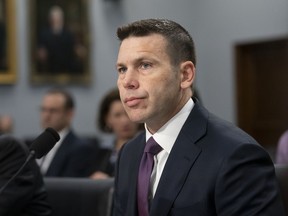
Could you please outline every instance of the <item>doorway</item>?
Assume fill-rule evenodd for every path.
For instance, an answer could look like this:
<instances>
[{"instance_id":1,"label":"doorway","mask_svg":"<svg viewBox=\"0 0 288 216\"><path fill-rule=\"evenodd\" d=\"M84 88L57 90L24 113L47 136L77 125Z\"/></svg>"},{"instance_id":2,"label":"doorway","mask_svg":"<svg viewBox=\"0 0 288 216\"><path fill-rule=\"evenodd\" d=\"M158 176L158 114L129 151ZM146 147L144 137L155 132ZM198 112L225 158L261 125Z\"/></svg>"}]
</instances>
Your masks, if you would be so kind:
<instances>
[{"instance_id":1,"label":"doorway","mask_svg":"<svg viewBox=\"0 0 288 216\"><path fill-rule=\"evenodd\" d=\"M251 135L262 145L267 149L275 151L279 137L288 127L288 37L278 39L263 41L238 44L235 46L236 58L236 66L237 118L238 126Z\"/></svg>"}]
</instances>

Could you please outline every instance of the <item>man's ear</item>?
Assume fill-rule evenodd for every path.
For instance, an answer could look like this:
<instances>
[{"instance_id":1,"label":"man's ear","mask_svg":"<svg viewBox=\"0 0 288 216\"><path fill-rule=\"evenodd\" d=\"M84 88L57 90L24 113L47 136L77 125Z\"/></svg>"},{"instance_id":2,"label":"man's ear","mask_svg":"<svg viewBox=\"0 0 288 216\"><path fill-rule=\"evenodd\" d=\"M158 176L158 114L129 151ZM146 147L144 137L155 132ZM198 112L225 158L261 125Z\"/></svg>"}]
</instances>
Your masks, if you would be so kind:
<instances>
[{"instance_id":1,"label":"man's ear","mask_svg":"<svg viewBox=\"0 0 288 216\"><path fill-rule=\"evenodd\" d=\"M195 78L195 70L196 70L194 65L193 62L189 61L184 61L186 62L182 62L180 66L181 74L181 88L185 89L186 88L190 88L190 85L191 87L193 83Z\"/></svg>"},{"instance_id":2,"label":"man's ear","mask_svg":"<svg viewBox=\"0 0 288 216\"><path fill-rule=\"evenodd\" d=\"M69 109L71 110L67 110L67 116L69 116L69 120L70 118L71 122L74 117L75 113L74 109Z\"/></svg>"}]
</instances>

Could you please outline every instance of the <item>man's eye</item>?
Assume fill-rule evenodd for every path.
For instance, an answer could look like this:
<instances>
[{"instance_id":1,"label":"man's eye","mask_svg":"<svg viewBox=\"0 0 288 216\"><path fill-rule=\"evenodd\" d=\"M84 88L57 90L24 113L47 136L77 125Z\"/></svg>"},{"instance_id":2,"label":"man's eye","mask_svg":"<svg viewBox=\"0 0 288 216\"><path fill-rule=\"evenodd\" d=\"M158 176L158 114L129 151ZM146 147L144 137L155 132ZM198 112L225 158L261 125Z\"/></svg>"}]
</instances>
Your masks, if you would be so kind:
<instances>
[{"instance_id":1,"label":"man's eye","mask_svg":"<svg viewBox=\"0 0 288 216\"><path fill-rule=\"evenodd\" d=\"M142 63L140 66L141 69L147 69L151 67L151 64L149 63Z\"/></svg>"},{"instance_id":2,"label":"man's eye","mask_svg":"<svg viewBox=\"0 0 288 216\"><path fill-rule=\"evenodd\" d=\"M122 74L126 72L127 70L127 68L121 67L122 68L118 68L118 73Z\"/></svg>"}]
</instances>

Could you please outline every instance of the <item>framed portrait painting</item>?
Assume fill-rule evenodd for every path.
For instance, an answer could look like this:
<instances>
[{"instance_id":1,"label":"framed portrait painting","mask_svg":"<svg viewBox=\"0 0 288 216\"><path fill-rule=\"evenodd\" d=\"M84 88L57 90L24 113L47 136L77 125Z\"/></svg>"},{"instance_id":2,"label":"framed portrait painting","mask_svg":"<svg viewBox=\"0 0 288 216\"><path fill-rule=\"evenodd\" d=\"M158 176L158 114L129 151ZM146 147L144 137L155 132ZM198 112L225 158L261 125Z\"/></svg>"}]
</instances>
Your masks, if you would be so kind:
<instances>
[{"instance_id":1,"label":"framed portrait painting","mask_svg":"<svg viewBox=\"0 0 288 216\"><path fill-rule=\"evenodd\" d=\"M89 59L89 44L88 5L88 0L31 0L31 26L32 28L30 32L31 36L31 67L32 67L30 80L32 84L89 84L90 80Z\"/></svg>"},{"instance_id":2,"label":"framed portrait painting","mask_svg":"<svg viewBox=\"0 0 288 216\"><path fill-rule=\"evenodd\" d=\"M0 84L14 84L16 80L16 45L15 47L16 42L15 13L15 0L0 0Z\"/></svg>"}]
</instances>

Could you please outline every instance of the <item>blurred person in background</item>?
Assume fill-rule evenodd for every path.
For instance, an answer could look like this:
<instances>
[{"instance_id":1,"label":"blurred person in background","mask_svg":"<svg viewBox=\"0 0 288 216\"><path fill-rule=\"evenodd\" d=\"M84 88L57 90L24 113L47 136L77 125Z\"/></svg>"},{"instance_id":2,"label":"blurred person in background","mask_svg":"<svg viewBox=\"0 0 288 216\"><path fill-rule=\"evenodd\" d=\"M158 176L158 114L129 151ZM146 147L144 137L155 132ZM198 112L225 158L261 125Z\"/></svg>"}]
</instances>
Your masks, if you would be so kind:
<instances>
[{"instance_id":1,"label":"blurred person in background","mask_svg":"<svg viewBox=\"0 0 288 216\"><path fill-rule=\"evenodd\" d=\"M276 156L276 163L279 164L288 164L288 130L286 130L280 137L277 145Z\"/></svg>"},{"instance_id":2,"label":"blurred person in background","mask_svg":"<svg viewBox=\"0 0 288 216\"><path fill-rule=\"evenodd\" d=\"M13 118L9 115L0 115L0 135L3 134L7 134L7 133L9 134L13 132Z\"/></svg>"},{"instance_id":3,"label":"blurred person in background","mask_svg":"<svg viewBox=\"0 0 288 216\"><path fill-rule=\"evenodd\" d=\"M119 93L118 88L114 88L107 93L103 98L101 102L100 107L98 118L96 122L99 128L102 132L109 133L113 134L113 143L104 143L104 146L112 146L112 149L104 148L101 153L102 157L100 164L100 170L94 173L90 178L97 179L101 179L115 176L114 175L114 168L118 153L123 144L135 136L139 131L139 130L144 129L142 124L135 123L130 120L121 102Z\"/></svg>"},{"instance_id":4,"label":"blurred person in background","mask_svg":"<svg viewBox=\"0 0 288 216\"><path fill-rule=\"evenodd\" d=\"M49 90L43 97L40 109L41 114L40 115L42 128L50 127L56 130L60 134L60 139L48 154L43 159L39 159L38 163L41 168L41 172L46 176L61 177L88 177L93 173L95 166L95 160L97 159L98 147L84 140L77 135L72 128L72 123L75 113L75 103L71 94L66 90L58 88L54 88Z\"/></svg>"}]
</instances>

